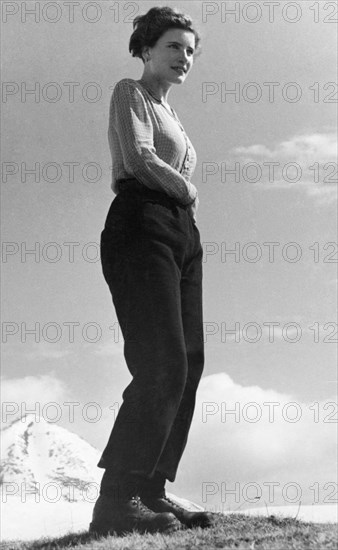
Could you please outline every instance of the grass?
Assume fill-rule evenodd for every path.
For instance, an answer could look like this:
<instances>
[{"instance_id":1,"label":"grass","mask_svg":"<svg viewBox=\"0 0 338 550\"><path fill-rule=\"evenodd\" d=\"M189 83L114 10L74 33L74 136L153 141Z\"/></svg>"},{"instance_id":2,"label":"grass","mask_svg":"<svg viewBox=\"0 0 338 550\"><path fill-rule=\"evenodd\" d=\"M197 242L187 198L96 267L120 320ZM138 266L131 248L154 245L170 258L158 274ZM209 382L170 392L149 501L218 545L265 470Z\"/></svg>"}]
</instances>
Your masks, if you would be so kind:
<instances>
[{"instance_id":1,"label":"grass","mask_svg":"<svg viewBox=\"0 0 338 550\"><path fill-rule=\"evenodd\" d=\"M280 518L276 516L262 517L246 517L240 514L233 514L228 516L220 515L214 527L207 529L187 529L170 534L142 535L135 533L120 537L109 536L97 538L87 532L71 534L55 539L45 538L34 541L26 542L21 541L3 542L1 546L2 550L59 550L68 548L74 550L200 550L245 550L263 550L338 549L338 543L337 524L324 524L306 523L290 518Z\"/></svg>"}]
</instances>

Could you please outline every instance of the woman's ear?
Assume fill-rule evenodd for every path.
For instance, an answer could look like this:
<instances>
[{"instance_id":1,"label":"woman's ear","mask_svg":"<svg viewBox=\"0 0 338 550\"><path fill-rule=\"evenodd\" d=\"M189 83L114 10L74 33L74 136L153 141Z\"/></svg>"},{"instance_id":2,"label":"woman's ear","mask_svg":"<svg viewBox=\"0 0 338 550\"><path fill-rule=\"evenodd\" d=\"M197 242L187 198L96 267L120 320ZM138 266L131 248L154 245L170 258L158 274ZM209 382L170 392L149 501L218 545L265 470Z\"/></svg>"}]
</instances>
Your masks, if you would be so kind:
<instances>
[{"instance_id":1,"label":"woman's ear","mask_svg":"<svg viewBox=\"0 0 338 550\"><path fill-rule=\"evenodd\" d=\"M149 48L149 46L144 46L142 50L142 58L144 62L145 62L149 61L150 57Z\"/></svg>"}]
</instances>

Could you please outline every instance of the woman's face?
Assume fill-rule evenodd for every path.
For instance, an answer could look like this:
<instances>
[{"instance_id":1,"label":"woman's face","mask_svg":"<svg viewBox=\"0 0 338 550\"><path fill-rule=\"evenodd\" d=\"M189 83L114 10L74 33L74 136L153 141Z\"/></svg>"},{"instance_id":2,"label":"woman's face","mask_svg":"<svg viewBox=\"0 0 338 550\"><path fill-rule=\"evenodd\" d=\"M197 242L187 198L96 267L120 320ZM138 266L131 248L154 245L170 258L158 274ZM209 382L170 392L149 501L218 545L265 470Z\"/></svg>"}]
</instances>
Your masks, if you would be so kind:
<instances>
[{"instance_id":1,"label":"woman's face","mask_svg":"<svg viewBox=\"0 0 338 550\"><path fill-rule=\"evenodd\" d=\"M154 47L148 47L144 48L144 55L145 59L150 59L146 63L148 70L152 73L154 77L160 80L164 80L171 83L180 83L184 82L193 64L193 57L195 49L195 37L193 32L175 28L168 30L159 38Z\"/></svg>"}]
</instances>

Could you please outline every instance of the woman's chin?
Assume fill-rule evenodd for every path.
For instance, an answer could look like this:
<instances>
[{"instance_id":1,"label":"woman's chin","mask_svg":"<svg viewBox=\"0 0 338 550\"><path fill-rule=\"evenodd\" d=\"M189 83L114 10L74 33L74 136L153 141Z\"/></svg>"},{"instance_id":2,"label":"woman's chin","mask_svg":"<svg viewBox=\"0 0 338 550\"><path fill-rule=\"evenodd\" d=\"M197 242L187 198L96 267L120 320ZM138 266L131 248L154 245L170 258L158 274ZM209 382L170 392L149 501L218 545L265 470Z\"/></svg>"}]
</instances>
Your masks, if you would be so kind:
<instances>
[{"instance_id":1,"label":"woman's chin","mask_svg":"<svg viewBox=\"0 0 338 550\"><path fill-rule=\"evenodd\" d=\"M178 84L182 84L185 80L186 79L186 75L184 74L179 74L177 73L175 78L175 75L173 79L171 79L172 83Z\"/></svg>"}]
</instances>

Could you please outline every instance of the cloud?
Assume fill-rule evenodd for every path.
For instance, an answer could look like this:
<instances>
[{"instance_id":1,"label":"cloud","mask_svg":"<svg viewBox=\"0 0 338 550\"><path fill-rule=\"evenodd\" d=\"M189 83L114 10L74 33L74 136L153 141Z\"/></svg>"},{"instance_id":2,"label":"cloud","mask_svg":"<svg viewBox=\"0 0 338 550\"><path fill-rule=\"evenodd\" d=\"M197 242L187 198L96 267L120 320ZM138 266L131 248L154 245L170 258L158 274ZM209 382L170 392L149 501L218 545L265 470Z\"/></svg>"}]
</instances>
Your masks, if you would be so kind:
<instances>
[{"instance_id":1,"label":"cloud","mask_svg":"<svg viewBox=\"0 0 338 550\"><path fill-rule=\"evenodd\" d=\"M2 425L6 425L30 411L35 411L36 417L43 415L43 411L47 412L45 407L49 406L51 411L51 403L56 403L59 405L70 399L69 390L63 382L54 376L50 375L42 375L40 376L29 376L10 379L2 378L1 383L2 411Z\"/></svg>"},{"instance_id":2,"label":"cloud","mask_svg":"<svg viewBox=\"0 0 338 550\"><path fill-rule=\"evenodd\" d=\"M262 174L253 185L257 188L267 188L271 189L284 188L303 189L309 196L313 196L319 204L331 204L336 200L337 174L337 135L335 130L324 132L306 133L294 136L277 144L272 148L259 144L254 144L247 147L236 147L229 151L233 162L241 162L242 168L249 163L256 163L259 167ZM247 177L254 179L256 174L254 167L248 168ZM276 162L280 164L269 168L266 163Z\"/></svg>"},{"instance_id":3,"label":"cloud","mask_svg":"<svg viewBox=\"0 0 338 550\"><path fill-rule=\"evenodd\" d=\"M123 357L124 342L121 338L116 341L112 339L107 340L99 344L94 351L94 354L99 356L108 357L111 359L118 360L124 364Z\"/></svg>"},{"instance_id":4,"label":"cloud","mask_svg":"<svg viewBox=\"0 0 338 550\"><path fill-rule=\"evenodd\" d=\"M336 447L337 407L333 396L322 402L301 402L292 392L284 393L258 386L242 386L223 373L202 377L197 396L195 412L187 446L182 459L174 486L168 483L168 491L189 499L211 509L224 510L268 505L315 504L332 504L334 483L336 479ZM37 377L30 376L2 381L3 411L10 413L3 419L7 424L22 413L22 403L28 409L35 409L37 402L44 419L43 407L51 403L62 404L73 401L66 385L54 376L46 375ZM95 421L96 408L92 405L80 403L74 408L75 422L70 422L64 413L61 420L67 428L88 440L101 451L106 444L120 405L123 388L130 382L126 372L124 377L116 376L112 390L110 402L97 404L100 415ZM8 403L17 404L19 409L13 415ZM48 412L54 414L54 408Z\"/></svg>"},{"instance_id":5,"label":"cloud","mask_svg":"<svg viewBox=\"0 0 338 550\"><path fill-rule=\"evenodd\" d=\"M32 343L33 350L25 354L31 359L60 359L69 356L71 353L71 351L66 349L57 349L54 344L46 342L41 342L37 343Z\"/></svg>"},{"instance_id":6,"label":"cloud","mask_svg":"<svg viewBox=\"0 0 338 550\"><path fill-rule=\"evenodd\" d=\"M288 140L283 141L276 145L274 149L270 149L263 145L254 145L247 147L239 147L232 150L235 154L239 154L251 160L255 157L266 157L269 159L278 160L297 159L303 163L311 164L316 161L325 163L336 159L337 155L337 133L332 131L332 132L295 135Z\"/></svg>"},{"instance_id":7,"label":"cloud","mask_svg":"<svg viewBox=\"0 0 338 550\"><path fill-rule=\"evenodd\" d=\"M294 395L254 386L246 387L236 383L224 372L202 378L198 392L194 417L187 446L173 491L206 506L223 506L233 509L241 505L245 508L253 504L252 495L260 496L255 505L264 505L264 500L269 501L269 483L273 482L277 484L273 492L273 505L290 505L300 487L302 504L322 504L325 497L329 497L331 484L336 478L336 442L337 410L333 397L324 402L301 403ZM225 489L236 488L237 493L227 494ZM250 490L246 492L246 484L252 484Z\"/></svg>"},{"instance_id":8,"label":"cloud","mask_svg":"<svg viewBox=\"0 0 338 550\"><path fill-rule=\"evenodd\" d=\"M71 355L72 351L63 346L59 346L55 343L43 341L36 342L25 342L25 346L22 342L17 343L9 341L5 341L6 345L3 348L3 353L8 357L13 357L24 356L26 360L32 360L36 361L54 359L62 359Z\"/></svg>"}]
</instances>

